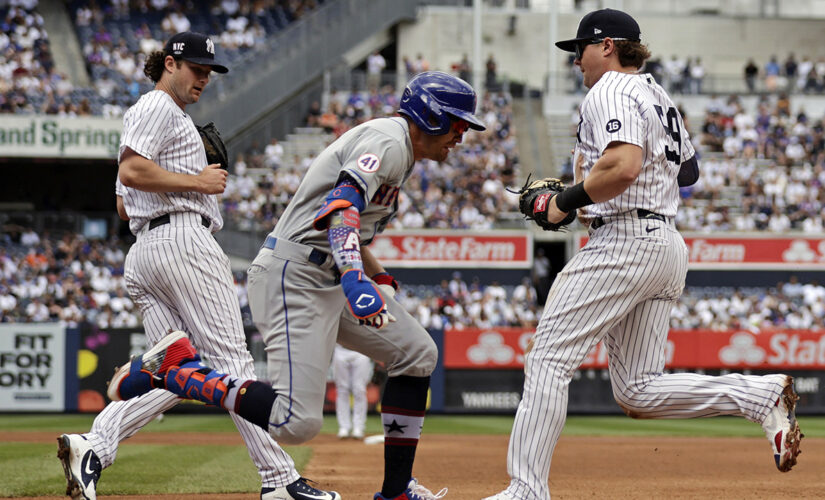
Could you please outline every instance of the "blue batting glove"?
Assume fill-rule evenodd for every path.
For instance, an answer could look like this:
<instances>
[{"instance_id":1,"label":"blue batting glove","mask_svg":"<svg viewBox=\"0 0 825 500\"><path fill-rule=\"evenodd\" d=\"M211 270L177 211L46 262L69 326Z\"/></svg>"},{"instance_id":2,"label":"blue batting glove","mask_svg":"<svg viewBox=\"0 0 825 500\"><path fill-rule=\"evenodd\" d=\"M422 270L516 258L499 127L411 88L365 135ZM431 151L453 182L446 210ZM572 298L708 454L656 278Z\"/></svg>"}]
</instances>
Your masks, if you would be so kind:
<instances>
[{"instance_id":1,"label":"blue batting glove","mask_svg":"<svg viewBox=\"0 0 825 500\"><path fill-rule=\"evenodd\" d=\"M353 315L360 320L363 320L381 314L386 308L385 303L375 283L366 278L361 270L356 269L352 269L345 272L340 279L343 291L347 299L348 305Z\"/></svg>"}]
</instances>

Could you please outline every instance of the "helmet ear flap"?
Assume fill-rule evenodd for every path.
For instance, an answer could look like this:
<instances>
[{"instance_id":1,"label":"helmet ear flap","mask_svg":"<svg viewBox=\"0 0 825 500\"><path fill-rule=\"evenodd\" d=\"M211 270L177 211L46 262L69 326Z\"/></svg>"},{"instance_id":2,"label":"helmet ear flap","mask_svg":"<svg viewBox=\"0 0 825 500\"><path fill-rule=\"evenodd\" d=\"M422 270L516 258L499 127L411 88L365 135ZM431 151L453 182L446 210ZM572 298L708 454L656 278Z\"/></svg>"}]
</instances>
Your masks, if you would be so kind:
<instances>
[{"instance_id":1,"label":"helmet ear flap","mask_svg":"<svg viewBox=\"0 0 825 500\"><path fill-rule=\"evenodd\" d=\"M449 131L451 124L451 118L443 109L442 105L437 101L428 93L420 93L419 97L426 112L426 119L428 127L428 133L434 135L442 135Z\"/></svg>"}]
</instances>

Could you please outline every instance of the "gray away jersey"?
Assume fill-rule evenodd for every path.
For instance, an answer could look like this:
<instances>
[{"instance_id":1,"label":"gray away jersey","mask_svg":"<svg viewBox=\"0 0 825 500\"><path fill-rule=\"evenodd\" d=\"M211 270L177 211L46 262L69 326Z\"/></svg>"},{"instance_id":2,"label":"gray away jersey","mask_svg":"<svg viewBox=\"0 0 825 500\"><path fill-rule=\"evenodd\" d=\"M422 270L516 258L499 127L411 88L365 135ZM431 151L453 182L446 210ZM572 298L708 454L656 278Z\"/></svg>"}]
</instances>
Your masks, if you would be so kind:
<instances>
[{"instance_id":1,"label":"gray away jersey","mask_svg":"<svg viewBox=\"0 0 825 500\"><path fill-rule=\"evenodd\" d=\"M207 165L206 155L201 138L190 116L183 111L165 91L153 90L143 95L124 115L124 128L121 140L118 160L127 146L141 156L153 161L170 172L198 175ZM223 223L216 196L193 192L167 193L155 193L125 188L118 177L116 184L116 193L123 197L124 205L130 218L130 230L135 234L146 222L163 214L177 212L192 212L205 216L212 222L211 231L216 232L221 228Z\"/></svg>"},{"instance_id":2,"label":"gray away jersey","mask_svg":"<svg viewBox=\"0 0 825 500\"><path fill-rule=\"evenodd\" d=\"M679 203L679 193L676 179L681 161L691 158L695 153L680 113L664 90L649 74L629 74L611 71L604 74L588 93L582 102L573 161L576 182L583 181L609 144L616 141L638 145L644 152L642 171L625 192L610 200L582 208L585 218L614 215L641 208L670 217L675 217Z\"/></svg>"},{"instance_id":3,"label":"gray away jersey","mask_svg":"<svg viewBox=\"0 0 825 500\"><path fill-rule=\"evenodd\" d=\"M361 241L363 245L369 244L377 233L381 232L397 210L397 199L402 185L412 171L414 163L408 124L404 118L396 117L372 119L346 132L321 153L313 162L284 213L270 235L329 251L329 245L326 231L318 231L313 228L313 222L325 200L344 172L354 180L365 194L365 207L361 214Z\"/></svg>"}]
</instances>

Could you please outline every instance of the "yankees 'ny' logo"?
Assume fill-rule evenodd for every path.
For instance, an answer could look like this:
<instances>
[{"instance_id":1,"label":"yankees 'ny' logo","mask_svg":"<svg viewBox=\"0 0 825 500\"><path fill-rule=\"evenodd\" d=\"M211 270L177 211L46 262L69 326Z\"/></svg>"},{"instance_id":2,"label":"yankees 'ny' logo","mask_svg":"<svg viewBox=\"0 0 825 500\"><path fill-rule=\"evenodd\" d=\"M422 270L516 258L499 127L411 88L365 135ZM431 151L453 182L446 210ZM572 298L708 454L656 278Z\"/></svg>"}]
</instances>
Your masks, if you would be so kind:
<instances>
[{"instance_id":1,"label":"yankees 'ny' logo","mask_svg":"<svg viewBox=\"0 0 825 500\"><path fill-rule=\"evenodd\" d=\"M206 41L206 50L210 53L214 55L215 52L214 47L214 43L210 40L212 39L207 38Z\"/></svg>"}]
</instances>

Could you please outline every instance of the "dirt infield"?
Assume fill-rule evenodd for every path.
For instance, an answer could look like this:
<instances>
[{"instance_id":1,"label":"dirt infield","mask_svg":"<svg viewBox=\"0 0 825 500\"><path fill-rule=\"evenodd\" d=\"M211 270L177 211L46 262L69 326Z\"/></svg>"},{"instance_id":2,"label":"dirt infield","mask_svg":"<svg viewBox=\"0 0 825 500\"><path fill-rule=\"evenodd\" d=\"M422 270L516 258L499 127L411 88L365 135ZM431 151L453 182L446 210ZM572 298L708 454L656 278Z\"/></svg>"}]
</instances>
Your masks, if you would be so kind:
<instances>
[{"instance_id":1,"label":"dirt infield","mask_svg":"<svg viewBox=\"0 0 825 500\"><path fill-rule=\"evenodd\" d=\"M553 499L653 498L684 499L822 498L825 491L825 439L803 439L799 466L785 475L776 471L771 459L768 441L756 438L663 438L565 437L560 441L555 454L551 476ZM450 488L446 499L479 499L505 488L508 481L506 470L507 436L425 435L419 447L414 474L430 489ZM381 445L368 445L352 440L340 440L330 435L321 435L308 444L313 450L313 456L302 475L318 481L318 486L339 491L345 499L371 499L381 482L383 449ZM239 436L232 434L210 435L154 433L137 434L130 443L190 443L200 441L242 446ZM104 496L108 499L138 500L143 498L232 500L257 498L256 494L202 495ZM23 441L54 442L53 433L0 433L0 441Z\"/></svg>"}]
</instances>

